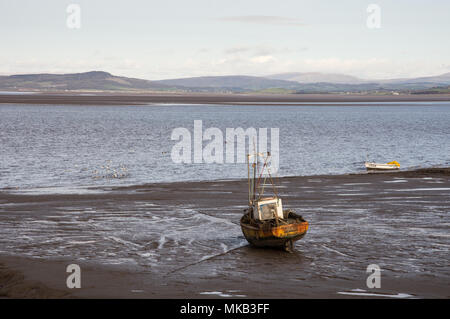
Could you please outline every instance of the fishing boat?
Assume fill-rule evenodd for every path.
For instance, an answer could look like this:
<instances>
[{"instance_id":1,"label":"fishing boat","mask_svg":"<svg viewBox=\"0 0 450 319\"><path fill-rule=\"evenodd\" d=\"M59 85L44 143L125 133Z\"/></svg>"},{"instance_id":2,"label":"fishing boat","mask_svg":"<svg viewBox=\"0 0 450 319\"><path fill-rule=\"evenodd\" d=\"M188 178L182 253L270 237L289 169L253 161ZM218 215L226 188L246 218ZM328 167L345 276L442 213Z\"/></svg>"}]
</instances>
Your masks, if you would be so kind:
<instances>
[{"instance_id":1,"label":"fishing boat","mask_svg":"<svg viewBox=\"0 0 450 319\"><path fill-rule=\"evenodd\" d=\"M283 211L282 200L278 195L276 187L267 164L270 159L270 152L264 153L247 154L249 194L248 208L244 210L244 214L240 221L242 231L247 241L251 244L258 247L262 247L281 248L292 253L294 242L304 237L308 229L308 222L301 216L289 209ZM273 192L273 196L264 196L264 192L267 179L269 179L272 186ZM263 158L263 167L259 170L259 158ZM253 172L253 177L251 177L251 169ZM267 174L262 174L267 170Z\"/></svg>"},{"instance_id":2,"label":"fishing boat","mask_svg":"<svg viewBox=\"0 0 450 319\"><path fill-rule=\"evenodd\" d=\"M366 161L365 164L366 169L369 171L383 171L396 170L400 169L400 165L397 161L393 161L385 164L379 163L370 162Z\"/></svg>"}]
</instances>

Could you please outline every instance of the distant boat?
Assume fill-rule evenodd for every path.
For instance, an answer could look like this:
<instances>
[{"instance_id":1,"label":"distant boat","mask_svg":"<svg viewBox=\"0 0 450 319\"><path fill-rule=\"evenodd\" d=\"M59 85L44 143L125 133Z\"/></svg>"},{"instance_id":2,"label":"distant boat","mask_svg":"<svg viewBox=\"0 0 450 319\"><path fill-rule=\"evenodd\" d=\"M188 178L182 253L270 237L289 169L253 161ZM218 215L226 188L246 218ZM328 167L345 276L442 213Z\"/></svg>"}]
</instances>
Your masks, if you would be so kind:
<instances>
[{"instance_id":1,"label":"distant boat","mask_svg":"<svg viewBox=\"0 0 450 319\"><path fill-rule=\"evenodd\" d=\"M366 169L369 171L383 171L396 170L400 169L400 165L397 161L393 161L385 164L381 163L370 162L366 161L365 164Z\"/></svg>"},{"instance_id":2,"label":"distant boat","mask_svg":"<svg viewBox=\"0 0 450 319\"><path fill-rule=\"evenodd\" d=\"M291 210L283 210L281 198L279 198L269 170L266 166L271 153L256 153L253 155L248 154L248 167L249 171L248 175L249 187L249 205L240 221L243 234L249 243L258 247L266 247L281 248L287 251L293 251L293 242L298 240L305 236L308 229L308 222ZM267 168L270 180L273 187L274 196L270 197L263 197L265 183L261 183L262 179L265 181L267 177L262 177L264 168ZM264 165L261 171L258 171L258 157L264 157ZM253 170L253 178L250 177L250 161L253 156L254 161L251 163Z\"/></svg>"}]
</instances>

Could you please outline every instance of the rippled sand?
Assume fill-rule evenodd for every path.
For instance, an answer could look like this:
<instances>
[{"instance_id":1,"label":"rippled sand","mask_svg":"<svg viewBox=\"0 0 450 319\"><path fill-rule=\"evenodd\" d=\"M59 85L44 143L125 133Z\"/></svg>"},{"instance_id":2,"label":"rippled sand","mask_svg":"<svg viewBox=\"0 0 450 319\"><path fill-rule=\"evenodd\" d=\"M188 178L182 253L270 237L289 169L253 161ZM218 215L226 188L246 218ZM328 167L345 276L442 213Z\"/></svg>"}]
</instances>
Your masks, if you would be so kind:
<instances>
[{"instance_id":1,"label":"rippled sand","mask_svg":"<svg viewBox=\"0 0 450 319\"><path fill-rule=\"evenodd\" d=\"M257 249L249 246L242 235L239 220L247 200L247 186L245 181L225 181L155 184L107 189L93 188L80 191L55 193L42 188L24 193L12 190L0 192L0 272L0 281L10 277L9 284L0 289L0 293L7 296L27 296L28 279L52 290L47 296L104 297L151 297L240 298L251 297L296 298L323 297L327 298L378 297L406 298L450 297L449 247L450 180L448 169L388 174L366 174L283 178L279 180L284 206L296 210L311 224L306 237L295 244L296 251L292 254L276 250ZM65 265L78 263L82 269L82 289L71 291L65 287ZM368 264L378 264L382 270L382 289L369 289L366 285ZM13 276L17 272L26 276L20 280Z\"/></svg>"}]
</instances>

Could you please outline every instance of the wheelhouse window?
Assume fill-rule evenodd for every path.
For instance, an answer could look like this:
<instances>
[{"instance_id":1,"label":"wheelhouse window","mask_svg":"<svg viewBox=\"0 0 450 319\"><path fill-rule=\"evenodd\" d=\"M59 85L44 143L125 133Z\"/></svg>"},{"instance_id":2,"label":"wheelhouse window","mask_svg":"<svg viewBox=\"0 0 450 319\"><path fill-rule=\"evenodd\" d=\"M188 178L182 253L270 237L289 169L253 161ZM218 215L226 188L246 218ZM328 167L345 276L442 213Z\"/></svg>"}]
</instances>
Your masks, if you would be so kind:
<instances>
[{"instance_id":1,"label":"wheelhouse window","mask_svg":"<svg viewBox=\"0 0 450 319\"><path fill-rule=\"evenodd\" d=\"M265 204L259 205L259 209L261 214L262 219L268 219L272 218L276 216L277 208L276 203L267 203L269 204Z\"/></svg>"}]
</instances>

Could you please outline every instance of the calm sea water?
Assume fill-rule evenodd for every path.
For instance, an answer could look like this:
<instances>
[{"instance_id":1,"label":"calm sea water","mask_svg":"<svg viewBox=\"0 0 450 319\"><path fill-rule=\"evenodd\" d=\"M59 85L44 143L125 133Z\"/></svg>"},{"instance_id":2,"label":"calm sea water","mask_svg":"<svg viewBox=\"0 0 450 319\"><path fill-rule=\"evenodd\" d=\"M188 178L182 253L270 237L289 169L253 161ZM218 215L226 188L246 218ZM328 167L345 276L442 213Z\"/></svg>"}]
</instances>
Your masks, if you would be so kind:
<instances>
[{"instance_id":1,"label":"calm sea water","mask_svg":"<svg viewBox=\"0 0 450 319\"><path fill-rule=\"evenodd\" d=\"M170 156L172 148L177 142L171 140L171 132L178 127L185 127L193 134L194 120L203 120L203 130L212 127L218 127L225 133L226 128L273 128L280 128L280 163L279 176L330 174L338 174L364 171L363 163L368 155L369 159L381 162L396 160L405 168L417 166L429 167L436 165L448 166L450 162L450 102L425 103L351 104L293 106L289 105L268 106L168 105L129 106L63 106L41 105L0 105L0 188L18 188L22 190L44 188L60 191L80 190L87 186L114 185L127 185L188 180L202 180L246 178L246 164L174 164Z\"/></svg>"}]
</instances>

